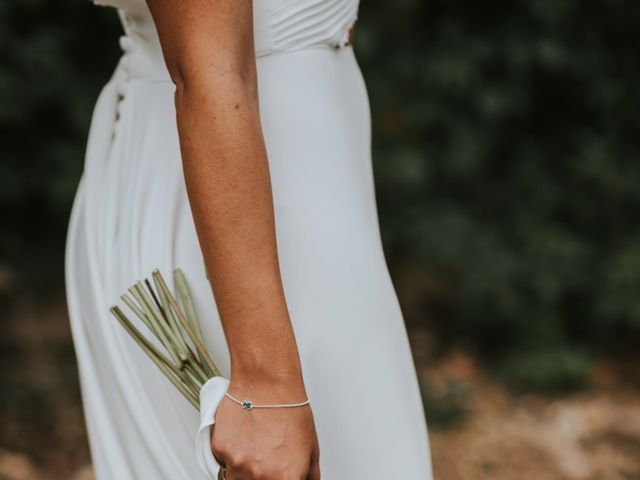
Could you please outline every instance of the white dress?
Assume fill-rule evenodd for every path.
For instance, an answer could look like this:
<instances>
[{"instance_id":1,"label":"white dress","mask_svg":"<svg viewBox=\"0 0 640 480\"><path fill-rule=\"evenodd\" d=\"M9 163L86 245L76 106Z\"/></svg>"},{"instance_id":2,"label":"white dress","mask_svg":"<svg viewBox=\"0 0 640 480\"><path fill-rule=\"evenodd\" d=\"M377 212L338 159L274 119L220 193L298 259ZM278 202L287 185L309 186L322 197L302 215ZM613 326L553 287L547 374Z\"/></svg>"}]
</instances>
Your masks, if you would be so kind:
<instances>
[{"instance_id":1,"label":"white dress","mask_svg":"<svg viewBox=\"0 0 640 480\"><path fill-rule=\"evenodd\" d=\"M312 405L320 445L321 471L324 480L428 480L432 478L426 425L405 327L381 245L371 165L369 104L365 86L352 47L343 45L358 10L357 0L254 0L254 24L262 125L267 147L273 189L279 257L288 306L300 352L305 383ZM195 460L193 444L199 421L198 412L169 383L107 311L132 284L159 268L173 289L171 271L180 266L191 287L209 351L226 376L229 372L229 355L196 236L184 184L174 111L174 86L169 80L151 16L143 0L108 0L119 11L125 32L120 41L124 54L97 101L88 140L84 171L76 194L67 235L66 282L69 313L80 372L82 394L93 462L97 480L181 480L206 478Z\"/></svg>"}]
</instances>

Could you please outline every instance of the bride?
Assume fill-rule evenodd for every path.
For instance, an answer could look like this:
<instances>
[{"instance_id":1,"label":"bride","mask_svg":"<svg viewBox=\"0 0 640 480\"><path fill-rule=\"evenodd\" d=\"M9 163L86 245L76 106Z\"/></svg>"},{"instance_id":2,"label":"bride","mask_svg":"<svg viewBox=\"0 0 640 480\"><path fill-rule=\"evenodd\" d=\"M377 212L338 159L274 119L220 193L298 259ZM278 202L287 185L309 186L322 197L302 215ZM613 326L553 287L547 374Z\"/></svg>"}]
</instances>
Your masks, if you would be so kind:
<instances>
[{"instance_id":1,"label":"bride","mask_svg":"<svg viewBox=\"0 0 640 480\"><path fill-rule=\"evenodd\" d=\"M66 273L68 308L79 365L84 408L97 480L179 480L212 478L199 469L192 446L198 425L197 414L107 312L127 288L157 268L166 273L181 267L190 285L209 352L231 383L217 410L209 446L225 480L294 479L365 480L430 480L431 472L427 434L414 366L401 313L381 248L371 164L369 107L365 86L351 46L358 0L135 0L105 0L117 8L125 31L120 42L124 54L97 101L88 142L84 170L75 198L67 236ZM234 400L252 399L255 409ZM288 408L257 408L264 404Z\"/></svg>"}]
</instances>

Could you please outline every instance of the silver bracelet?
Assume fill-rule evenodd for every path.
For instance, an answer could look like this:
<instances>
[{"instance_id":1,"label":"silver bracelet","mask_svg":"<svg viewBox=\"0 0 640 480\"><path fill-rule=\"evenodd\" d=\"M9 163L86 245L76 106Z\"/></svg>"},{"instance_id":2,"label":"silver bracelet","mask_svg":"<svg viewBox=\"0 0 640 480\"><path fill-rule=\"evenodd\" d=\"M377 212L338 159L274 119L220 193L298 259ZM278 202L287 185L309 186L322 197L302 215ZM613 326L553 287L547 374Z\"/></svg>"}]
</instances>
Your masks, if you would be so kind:
<instances>
[{"instance_id":1,"label":"silver bracelet","mask_svg":"<svg viewBox=\"0 0 640 480\"><path fill-rule=\"evenodd\" d=\"M244 409L249 411L255 408L286 408L299 407L304 406L310 403L309 399L303 402L287 404L256 404L250 400L240 400L225 392L225 396L241 406Z\"/></svg>"}]
</instances>

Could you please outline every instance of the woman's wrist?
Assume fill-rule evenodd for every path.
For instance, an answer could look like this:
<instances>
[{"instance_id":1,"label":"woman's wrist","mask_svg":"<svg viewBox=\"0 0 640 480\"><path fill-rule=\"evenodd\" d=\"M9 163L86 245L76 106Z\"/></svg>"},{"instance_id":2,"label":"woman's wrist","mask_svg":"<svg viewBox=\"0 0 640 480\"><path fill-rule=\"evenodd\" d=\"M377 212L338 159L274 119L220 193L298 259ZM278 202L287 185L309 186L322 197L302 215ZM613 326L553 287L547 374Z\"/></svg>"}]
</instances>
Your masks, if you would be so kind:
<instances>
[{"instance_id":1,"label":"woman's wrist","mask_svg":"<svg viewBox=\"0 0 640 480\"><path fill-rule=\"evenodd\" d=\"M299 363L294 363L284 366L270 365L268 364L257 367L235 366L232 363L230 380L236 384L261 386L262 385L279 385L284 387L289 386L295 386L303 383L302 371Z\"/></svg>"},{"instance_id":2,"label":"woman's wrist","mask_svg":"<svg viewBox=\"0 0 640 480\"><path fill-rule=\"evenodd\" d=\"M262 365L250 368L244 366L232 366L230 380L229 393L245 398L250 398L255 401L272 402L291 402L302 401L306 399L306 390L299 361L293 361L284 365Z\"/></svg>"},{"instance_id":3,"label":"woman's wrist","mask_svg":"<svg viewBox=\"0 0 640 480\"><path fill-rule=\"evenodd\" d=\"M285 326L276 327L264 325L263 330L259 335L245 336L241 345L236 342L230 343L231 379L248 383L293 384L302 382L302 370L296 343L288 318Z\"/></svg>"}]
</instances>

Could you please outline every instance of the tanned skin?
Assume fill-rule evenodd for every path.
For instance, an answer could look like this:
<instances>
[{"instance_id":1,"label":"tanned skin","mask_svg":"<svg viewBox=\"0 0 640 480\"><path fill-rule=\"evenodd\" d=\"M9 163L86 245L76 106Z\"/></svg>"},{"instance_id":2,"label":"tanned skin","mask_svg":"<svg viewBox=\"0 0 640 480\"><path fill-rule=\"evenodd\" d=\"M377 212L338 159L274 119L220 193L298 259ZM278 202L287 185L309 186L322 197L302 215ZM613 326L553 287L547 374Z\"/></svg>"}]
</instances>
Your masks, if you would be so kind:
<instances>
[{"instance_id":1,"label":"tanned skin","mask_svg":"<svg viewBox=\"0 0 640 480\"><path fill-rule=\"evenodd\" d=\"M304 401L307 397L297 348L284 295L277 254L273 202L266 150L260 123L251 0L147 0L158 31L167 68L176 87L175 100L178 130L186 187L197 233L230 352L231 366L229 393L240 399L248 398L257 403L292 403ZM311 406L280 409L255 409L249 412L225 397L219 405L211 441L212 451L225 468L226 480L320 480L319 451Z\"/></svg>"}]
</instances>

